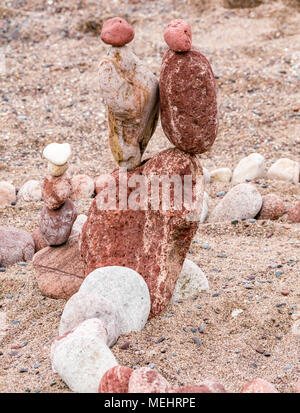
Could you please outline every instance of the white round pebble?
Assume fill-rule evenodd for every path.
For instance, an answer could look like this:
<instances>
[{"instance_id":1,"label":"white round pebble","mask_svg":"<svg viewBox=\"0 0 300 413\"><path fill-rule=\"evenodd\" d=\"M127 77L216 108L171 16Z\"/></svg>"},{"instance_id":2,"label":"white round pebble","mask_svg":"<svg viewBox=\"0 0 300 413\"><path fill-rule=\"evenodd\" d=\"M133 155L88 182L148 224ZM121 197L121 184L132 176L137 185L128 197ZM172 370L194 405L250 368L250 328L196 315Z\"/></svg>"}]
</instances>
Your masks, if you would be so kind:
<instances>
[{"instance_id":1,"label":"white round pebble","mask_svg":"<svg viewBox=\"0 0 300 413\"><path fill-rule=\"evenodd\" d=\"M265 158L261 155L257 153L253 153L248 156L240 160L233 172L232 179L232 184L236 184L244 182L247 180L251 180L264 177L265 173Z\"/></svg>"},{"instance_id":2,"label":"white round pebble","mask_svg":"<svg viewBox=\"0 0 300 413\"><path fill-rule=\"evenodd\" d=\"M113 354L105 343L106 339L106 332L102 322L98 319L93 318L83 322L74 330L65 336L59 338L54 341L51 347L51 356L52 368L54 372L59 374L62 379L72 391L79 393L97 393L100 381L105 372L118 364Z\"/></svg>"},{"instance_id":3,"label":"white round pebble","mask_svg":"<svg viewBox=\"0 0 300 413\"><path fill-rule=\"evenodd\" d=\"M135 271L129 268L118 266L109 266L97 269L92 272L86 277L81 286L79 292L87 294L94 292L102 296L112 303L116 307L120 314L121 318L121 334L123 333L142 330L148 318L150 310L150 295L147 285L142 276Z\"/></svg>"},{"instance_id":4,"label":"white round pebble","mask_svg":"<svg viewBox=\"0 0 300 413\"><path fill-rule=\"evenodd\" d=\"M41 201L42 197L41 183L39 181L35 180L29 180L21 187L18 193L18 198L24 200L22 201L31 202L36 202Z\"/></svg>"},{"instance_id":5,"label":"white round pebble","mask_svg":"<svg viewBox=\"0 0 300 413\"><path fill-rule=\"evenodd\" d=\"M54 165L61 166L67 163L71 155L71 147L69 143L64 143L60 144L55 142L48 145L44 148L43 155L46 159L54 164Z\"/></svg>"}]
</instances>

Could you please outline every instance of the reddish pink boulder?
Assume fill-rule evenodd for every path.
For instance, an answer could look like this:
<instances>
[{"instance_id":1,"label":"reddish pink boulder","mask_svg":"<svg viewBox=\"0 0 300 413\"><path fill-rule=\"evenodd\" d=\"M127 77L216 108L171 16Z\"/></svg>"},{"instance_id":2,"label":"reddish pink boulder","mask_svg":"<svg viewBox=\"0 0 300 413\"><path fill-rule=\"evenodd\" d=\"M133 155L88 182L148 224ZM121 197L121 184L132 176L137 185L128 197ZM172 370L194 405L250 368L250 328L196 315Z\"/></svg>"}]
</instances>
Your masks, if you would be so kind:
<instances>
[{"instance_id":1,"label":"reddish pink boulder","mask_svg":"<svg viewBox=\"0 0 300 413\"><path fill-rule=\"evenodd\" d=\"M263 219L276 220L282 216L285 213L286 209L284 203L280 197L275 194L269 194L267 195L262 197L262 207L258 215L258 219Z\"/></svg>"},{"instance_id":2,"label":"reddish pink boulder","mask_svg":"<svg viewBox=\"0 0 300 413\"><path fill-rule=\"evenodd\" d=\"M0 258L1 256L0 266L5 266L12 265L18 262L25 261L30 261L34 255L35 249L34 241L30 233L24 230L18 229L13 227L5 226L0 226Z\"/></svg>"},{"instance_id":3,"label":"reddish pink boulder","mask_svg":"<svg viewBox=\"0 0 300 413\"><path fill-rule=\"evenodd\" d=\"M102 377L99 387L99 393L128 393L128 386L130 377L134 370L128 367L122 366L115 366L107 371Z\"/></svg>"},{"instance_id":4,"label":"reddish pink boulder","mask_svg":"<svg viewBox=\"0 0 300 413\"><path fill-rule=\"evenodd\" d=\"M71 180L72 192L71 197L73 201L81 200L82 199L89 198L93 196L95 187L93 179L86 175L74 175Z\"/></svg>"},{"instance_id":5,"label":"reddish pink boulder","mask_svg":"<svg viewBox=\"0 0 300 413\"><path fill-rule=\"evenodd\" d=\"M175 146L184 151L196 154L205 152L209 150L213 144L217 135L218 124L217 111L216 86L213 72L210 64L204 55L202 55L197 49L193 48L185 53L177 53L169 49L164 55L162 65L160 77L160 91L161 123L164 131L167 137Z\"/></svg>"},{"instance_id":6,"label":"reddish pink boulder","mask_svg":"<svg viewBox=\"0 0 300 413\"><path fill-rule=\"evenodd\" d=\"M119 168L112 173L111 177L116 184L117 210L105 210L101 208L100 202L106 193L107 187L100 191L90 207L87 220L83 227L81 238L81 253L86 264L85 273L87 275L97 268L107 266L123 266L133 269L143 276L148 286L151 298L151 316L159 314L168 303L171 298L186 255L189 249L191 241L197 230L199 222L188 220L189 214L194 211L182 205L179 209L163 210L161 196L158 200L158 204L151 210L150 193L154 186L148 185L148 193L146 187L146 195L149 195L145 208L139 207L135 209L126 207L126 203L130 204L136 192L135 187L128 188L127 195L125 190L125 208L121 209L119 194ZM200 205L202 205L203 191L203 182L202 169L196 156L185 153L175 148L163 151L134 170L127 173L128 181L153 177L159 178L163 176L171 177L177 175L182 184L184 175L190 175L193 179L193 193L195 197L195 181L198 176L200 181L199 196ZM173 200L174 191L172 186L171 195L171 200Z\"/></svg>"},{"instance_id":7,"label":"reddish pink boulder","mask_svg":"<svg viewBox=\"0 0 300 413\"><path fill-rule=\"evenodd\" d=\"M32 233L32 237L34 241L35 247L35 252L37 252L44 248L45 248L50 245L44 240L44 239L42 236L39 228L38 228Z\"/></svg>"},{"instance_id":8,"label":"reddish pink boulder","mask_svg":"<svg viewBox=\"0 0 300 413\"><path fill-rule=\"evenodd\" d=\"M293 223L300 223L300 201L298 201L293 207L289 208L288 213L288 219Z\"/></svg>"},{"instance_id":9,"label":"reddish pink boulder","mask_svg":"<svg viewBox=\"0 0 300 413\"><path fill-rule=\"evenodd\" d=\"M66 200L70 197L71 193L71 183L70 178L66 175L56 177L52 176L47 176L44 180L42 186L42 198L45 204L48 208L52 210L57 209L63 205Z\"/></svg>"},{"instance_id":10,"label":"reddish pink boulder","mask_svg":"<svg viewBox=\"0 0 300 413\"><path fill-rule=\"evenodd\" d=\"M128 24L127 21L119 17L115 17L104 22L101 33L101 40L107 44L118 47L123 46L128 43L132 41L135 35L134 30L131 25Z\"/></svg>"},{"instance_id":11,"label":"reddish pink boulder","mask_svg":"<svg viewBox=\"0 0 300 413\"><path fill-rule=\"evenodd\" d=\"M295 389L294 393L300 393L300 377L296 383L295 388Z\"/></svg>"},{"instance_id":12,"label":"reddish pink boulder","mask_svg":"<svg viewBox=\"0 0 300 413\"><path fill-rule=\"evenodd\" d=\"M48 207L44 206L41 213L40 226L40 231L42 236L48 244L52 246L64 244L68 239L71 232L72 226L77 216L76 209L72 201L68 199L59 209L54 210L50 210Z\"/></svg>"},{"instance_id":13,"label":"reddish pink boulder","mask_svg":"<svg viewBox=\"0 0 300 413\"><path fill-rule=\"evenodd\" d=\"M190 50L192 45L192 36L190 24L181 19L177 19L170 22L167 27L164 33L164 38L170 49L176 52L185 52Z\"/></svg>"},{"instance_id":14,"label":"reddish pink boulder","mask_svg":"<svg viewBox=\"0 0 300 413\"><path fill-rule=\"evenodd\" d=\"M258 378L254 380L249 382L242 388L241 393L279 393L276 389L272 384L267 381L263 379Z\"/></svg>"},{"instance_id":15,"label":"reddish pink boulder","mask_svg":"<svg viewBox=\"0 0 300 413\"><path fill-rule=\"evenodd\" d=\"M84 279L84 263L81 258L78 246L78 239L74 238L64 245L59 247L47 247L41 250L34 255L33 262L35 273L39 288L44 296L57 299L67 299L77 292Z\"/></svg>"},{"instance_id":16,"label":"reddish pink boulder","mask_svg":"<svg viewBox=\"0 0 300 413\"><path fill-rule=\"evenodd\" d=\"M167 393L171 391L171 386L167 380L161 375L156 371L147 367L144 367L133 371L130 377L129 382L128 389L128 393Z\"/></svg>"}]
</instances>

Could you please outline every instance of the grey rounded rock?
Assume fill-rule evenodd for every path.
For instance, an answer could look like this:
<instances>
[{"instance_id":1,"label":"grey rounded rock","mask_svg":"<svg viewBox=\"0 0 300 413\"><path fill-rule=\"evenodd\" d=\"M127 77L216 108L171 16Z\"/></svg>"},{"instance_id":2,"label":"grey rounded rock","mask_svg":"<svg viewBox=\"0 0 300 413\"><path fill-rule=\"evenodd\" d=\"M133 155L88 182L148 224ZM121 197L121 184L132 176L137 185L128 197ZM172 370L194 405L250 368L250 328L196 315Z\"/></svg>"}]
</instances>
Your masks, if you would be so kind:
<instances>
[{"instance_id":1,"label":"grey rounded rock","mask_svg":"<svg viewBox=\"0 0 300 413\"><path fill-rule=\"evenodd\" d=\"M150 296L148 287L142 276L135 271L129 268L118 266L109 266L96 269L87 276L80 287L79 294L86 294L95 293L101 295L113 304L119 312L121 317L121 334L133 331L140 331L144 326L148 318L150 310Z\"/></svg>"},{"instance_id":2,"label":"grey rounded rock","mask_svg":"<svg viewBox=\"0 0 300 413\"><path fill-rule=\"evenodd\" d=\"M250 184L246 184L242 183L232 188L217 205L211 214L209 218L209 222L221 222L226 221L239 220L243 218L248 219L253 218L257 215L260 210L262 206L262 197L256 187Z\"/></svg>"}]
</instances>

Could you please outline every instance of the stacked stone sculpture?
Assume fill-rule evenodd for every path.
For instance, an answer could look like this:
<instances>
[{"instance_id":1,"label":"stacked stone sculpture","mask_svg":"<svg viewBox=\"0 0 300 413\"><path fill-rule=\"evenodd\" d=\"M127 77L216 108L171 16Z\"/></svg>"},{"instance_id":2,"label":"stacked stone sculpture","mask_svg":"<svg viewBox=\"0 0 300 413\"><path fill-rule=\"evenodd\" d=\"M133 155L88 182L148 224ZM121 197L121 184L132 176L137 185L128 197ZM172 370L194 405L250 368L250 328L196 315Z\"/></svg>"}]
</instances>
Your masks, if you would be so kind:
<instances>
[{"instance_id":1,"label":"stacked stone sculpture","mask_svg":"<svg viewBox=\"0 0 300 413\"><path fill-rule=\"evenodd\" d=\"M39 230L40 235L44 240L46 245L55 246L64 244L69 238L73 224L77 216L76 209L73 203L69 198L71 194L71 182L66 173L68 166L68 161L71 155L71 149L68 143L61 144L53 143L46 146L43 152L43 156L47 159L49 175L45 177L42 187L42 198L45 204L42 209Z\"/></svg>"},{"instance_id":2,"label":"stacked stone sculpture","mask_svg":"<svg viewBox=\"0 0 300 413\"><path fill-rule=\"evenodd\" d=\"M117 17L105 23L101 35L102 40L109 45L108 56L100 62L100 80L102 96L107 107L109 130L110 147L118 166L128 168L128 179L138 180L141 176L148 179L165 176L171 179L176 175L183 182L186 175L192 176L193 186L193 199L197 194L201 201L198 210L190 210L184 205L179 209L164 210L160 196L157 209L153 211L149 202L151 190L147 190L148 200L143 208L129 209L127 201L125 208L121 206L122 202L119 195L123 191L119 167L110 174L116 184L116 210L109 210L99 207L99 200L107 190L107 186L97 188L97 195L90 208L87 220L83 228L81 238L81 251L85 264L86 276L99 267L112 266L124 266L135 270L144 278L149 288L151 300L151 317L159 314L170 301L187 252L200 222L189 220L190 214L195 212L201 215L204 187L202 168L196 154L209 150L215 140L218 127L215 79L209 62L198 50L192 47L192 38L190 25L182 20L171 21L165 32L165 39L170 48L165 54L159 83L160 97L158 91L158 82L153 74L140 61L127 44L134 38L134 30L122 19ZM158 116L159 100L161 105L161 122L167 137L176 147L164 151L141 164L141 159L146 146L155 129ZM135 194L133 188L125 188L126 201ZM195 188L197 179L200 184Z\"/></svg>"}]
</instances>

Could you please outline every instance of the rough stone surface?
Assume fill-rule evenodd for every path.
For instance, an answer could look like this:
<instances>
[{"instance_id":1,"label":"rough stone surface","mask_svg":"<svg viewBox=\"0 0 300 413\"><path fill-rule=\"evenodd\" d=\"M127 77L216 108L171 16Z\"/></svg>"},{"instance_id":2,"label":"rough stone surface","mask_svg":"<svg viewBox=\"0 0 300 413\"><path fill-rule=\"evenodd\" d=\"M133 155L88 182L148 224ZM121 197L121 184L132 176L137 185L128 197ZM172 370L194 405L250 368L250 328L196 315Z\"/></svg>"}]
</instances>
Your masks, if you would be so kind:
<instances>
[{"instance_id":1,"label":"rough stone surface","mask_svg":"<svg viewBox=\"0 0 300 413\"><path fill-rule=\"evenodd\" d=\"M171 392L174 393L214 393L206 386L201 384L199 385L188 385L180 387L174 388L173 388Z\"/></svg>"},{"instance_id":2,"label":"rough stone surface","mask_svg":"<svg viewBox=\"0 0 300 413\"><path fill-rule=\"evenodd\" d=\"M80 324L77 328L54 341L51 347L51 359L53 371L59 374L62 379L72 391L79 393L98 393L99 383L106 371L118 364L113 354L105 343L106 337L106 331L102 322L98 319L89 319Z\"/></svg>"},{"instance_id":3,"label":"rough stone surface","mask_svg":"<svg viewBox=\"0 0 300 413\"><path fill-rule=\"evenodd\" d=\"M288 182L291 182L297 184L299 183L299 175L300 173L299 162L294 161L287 158L282 158L278 160L268 169L267 176L268 179L281 180Z\"/></svg>"},{"instance_id":4,"label":"rough stone surface","mask_svg":"<svg viewBox=\"0 0 300 413\"><path fill-rule=\"evenodd\" d=\"M276 389L272 384L265 380L260 378L258 378L254 380L249 382L242 388L241 393L279 393Z\"/></svg>"},{"instance_id":5,"label":"rough stone surface","mask_svg":"<svg viewBox=\"0 0 300 413\"><path fill-rule=\"evenodd\" d=\"M54 164L54 165L61 166L65 165L68 161L71 155L71 148L70 144L66 143L60 144L55 142L46 146L43 151L43 155L46 159Z\"/></svg>"},{"instance_id":6,"label":"rough stone surface","mask_svg":"<svg viewBox=\"0 0 300 413\"><path fill-rule=\"evenodd\" d=\"M293 222L294 223L300 223L300 202L299 200L296 204L288 209L288 217L289 221Z\"/></svg>"},{"instance_id":7,"label":"rough stone surface","mask_svg":"<svg viewBox=\"0 0 300 413\"><path fill-rule=\"evenodd\" d=\"M109 130L109 141L111 150L115 160L121 166L132 169L141 164L142 155L148 143L156 128L159 112L159 96L158 81L154 75L137 57L132 51L130 47L126 46L121 48L109 48L107 57L100 62L100 88L102 97L107 107Z\"/></svg>"},{"instance_id":8,"label":"rough stone surface","mask_svg":"<svg viewBox=\"0 0 300 413\"><path fill-rule=\"evenodd\" d=\"M176 52L185 52L190 50L192 45L192 37L191 28L188 22L181 19L177 19L170 22L164 32L164 39L168 45L170 49Z\"/></svg>"},{"instance_id":9,"label":"rough stone surface","mask_svg":"<svg viewBox=\"0 0 300 413\"><path fill-rule=\"evenodd\" d=\"M92 318L97 318L101 320L107 331L107 340L106 344L110 347L118 340L120 334L121 318L119 312L114 304L99 294L98 291L80 292L80 290L69 299L64 308L61 318L59 329L59 335L62 335L76 327L85 320Z\"/></svg>"},{"instance_id":10,"label":"rough stone surface","mask_svg":"<svg viewBox=\"0 0 300 413\"><path fill-rule=\"evenodd\" d=\"M117 47L120 47L132 41L135 35L133 27L129 25L127 21L119 17L115 17L106 21L105 21L102 27L101 34L101 40L107 44Z\"/></svg>"},{"instance_id":11,"label":"rough stone surface","mask_svg":"<svg viewBox=\"0 0 300 413\"><path fill-rule=\"evenodd\" d=\"M60 166L56 165L53 163L49 161L48 162L48 172L51 176L58 177L64 174L68 168L68 162Z\"/></svg>"},{"instance_id":12,"label":"rough stone surface","mask_svg":"<svg viewBox=\"0 0 300 413\"><path fill-rule=\"evenodd\" d=\"M219 168L210 172L210 176L211 182L220 182L229 183L231 179L232 175L232 170L231 172L230 168Z\"/></svg>"},{"instance_id":13,"label":"rough stone surface","mask_svg":"<svg viewBox=\"0 0 300 413\"><path fill-rule=\"evenodd\" d=\"M131 374L129 381L128 389L128 393L167 393L171 390L171 386L168 381L161 375L156 371L147 367L143 367L136 370Z\"/></svg>"},{"instance_id":14,"label":"rough stone surface","mask_svg":"<svg viewBox=\"0 0 300 413\"><path fill-rule=\"evenodd\" d=\"M24 230L18 229L13 227L5 226L0 226L0 266L5 266L12 265L18 262L25 261L30 261L34 255L35 249L34 241L30 233Z\"/></svg>"},{"instance_id":15,"label":"rough stone surface","mask_svg":"<svg viewBox=\"0 0 300 413\"><path fill-rule=\"evenodd\" d=\"M243 183L247 180L252 180L264 177L265 173L265 158L261 155L257 153L253 153L248 156L240 160L233 172L232 179L233 184Z\"/></svg>"},{"instance_id":16,"label":"rough stone surface","mask_svg":"<svg viewBox=\"0 0 300 413\"><path fill-rule=\"evenodd\" d=\"M75 201L87 198L91 198L94 193L94 180L90 177L86 175L76 175L72 177L71 181L72 191L71 198L74 202Z\"/></svg>"},{"instance_id":17,"label":"rough stone surface","mask_svg":"<svg viewBox=\"0 0 300 413\"><path fill-rule=\"evenodd\" d=\"M45 248L50 245L44 240L44 239L42 236L39 228L38 228L32 233L32 237L34 241L35 247L35 252L37 252L44 248Z\"/></svg>"},{"instance_id":18,"label":"rough stone surface","mask_svg":"<svg viewBox=\"0 0 300 413\"><path fill-rule=\"evenodd\" d=\"M177 281L172 299L172 301L180 300L188 298L198 294L202 291L209 292L209 286L208 281L203 272L198 266L189 259L185 259L181 272Z\"/></svg>"},{"instance_id":19,"label":"rough stone surface","mask_svg":"<svg viewBox=\"0 0 300 413\"><path fill-rule=\"evenodd\" d=\"M263 219L276 220L282 216L286 211L286 209L285 205L283 201L280 197L275 194L269 194L262 197L262 207L258 215L258 219Z\"/></svg>"},{"instance_id":20,"label":"rough stone surface","mask_svg":"<svg viewBox=\"0 0 300 413\"><path fill-rule=\"evenodd\" d=\"M197 49L193 48L189 51L184 53L177 53L171 50L167 51L164 56L161 70L160 79L161 123L167 137L175 146L184 151L196 154L202 153L208 151L212 146L217 135L218 124L217 113L216 87L214 75L209 62Z\"/></svg>"},{"instance_id":21,"label":"rough stone surface","mask_svg":"<svg viewBox=\"0 0 300 413\"><path fill-rule=\"evenodd\" d=\"M143 278L135 271L129 268L115 266L99 268L89 274L84 281L80 289L80 294L84 294L87 296L93 292L103 297L112 304L114 308L118 311L121 318L121 334L132 331L138 331L143 328L148 318L150 310L150 297L148 288Z\"/></svg>"},{"instance_id":22,"label":"rough stone surface","mask_svg":"<svg viewBox=\"0 0 300 413\"><path fill-rule=\"evenodd\" d=\"M300 377L296 383L295 388L295 389L294 393L300 393Z\"/></svg>"},{"instance_id":23,"label":"rough stone surface","mask_svg":"<svg viewBox=\"0 0 300 413\"><path fill-rule=\"evenodd\" d=\"M209 218L209 222L215 222L230 221L235 219L239 219L246 218L246 219L253 218L257 215L261 208L262 204L262 198L256 187L250 184L239 184L232 188L225 196L217 205L211 214Z\"/></svg>"},{"instance_id":24,"label":"rough stone surface","mask_svg":"<svg viewBox=\"0 0 300 413\"><path fill-rule=\"evenodd\" d=\"M42 198L41 185L39 181L35 180L29 180L21 187L18 193L18 199L22 199L23 201L30 202L37 202L41 200Z\"/></svg>"},{"instance_id":25,"label":"rough stone surface","mask_svg":"<svg viewBox=\"0 0 300 413\"><path fill-rule=\"evenodd\" d=\"M98 393L128 393L128 386L130 377L134 370L131 368L123 366L117 366L108 370L103 376L100 383Z\"/></svg>"},{"instance_id":26,"label":"rough stone surface","mask_svg":"<svg viewBox=\"0 0 300 413\"><path fill-rule=\"evenodd\" d=\"M10 205L11 203L16 201L16 191L15 186L5 181L1 181L0 184L0 206Z\"/></svg>"},{"instance_id":27,"label":"rough stone surface","mask_svg":"<svg viewBox=\"0 0 300 413\"><path fill-rule=\"evenodd\" d=\"M51 176L45 177L43 181L42 188L42 197L45 204L48 208L52 210L57 209L63 205L66 200L70 197L71 193L71 182L69 177L65 175L57 177Z\"/></svg>"},{"instance_id":28,"label":"rough stone surface","mask_svg":"<svg viewBox=\"0 0 300 413\"><path fill-rule=\"evenodd\" d=\"M51 298L62 299L67 299L77 292L84 278L84 262L82 261L78 247L78 240L74 238L64 245L59 247L47 247L41 250L34 255L33 262L37 281L42 294Z\"/></svg>"},{"instance_id":29,"label":"rough stone surface","mask_svg":"<svg viewBox=\"0 0 300 413\"><path fill-rule=\"evenodd\" d=\"M170 300L184 260L192 239L198 228L199 220L195 222L189 220L193 207L167 210L163 210L160 198L157 209L151 210L151 204L146 211L140 208L136 210L130 209L104 210L96 205L100 203L103 188L94 200L89 211L88 219L83 228L81 239L81 250L86 266L86 274L100 267L115 265L125 266L133 269L143 276L149 288L151 299L151 314L155 315L160 313ZM193 179L194 196L197 191L200 207L195 206L196 211L200 216L203 199L203 179L201 167L197 157L184 153L176 148L172 148L162 152L135 170L128 174L128 180L135 175L147 177L156 176L191 175ZM112 175L116 180L117 207L120 206L119 191L119 172L117 169ZM133 192L129 187L127 200L132 196ZM200 182L198 189L195 184L197 176ZM173 200L172 190L170 199Z\"/></svg>"},{"instance_id":30,"label":"rough stone surface","mask_svg":"<svg viewBox=\"0 0 300 413\"><path fill-rule=\"evenodd\" d=\"M41 213L40 224L40 230L43 237L51 246L60 245L67 241L71 232L72 226L77 216L76 209L73 203L70 199L67 199L65 203L59 208L55 210L51 210L46 206L44 206Z\"/></svg>"}]
</instances>

